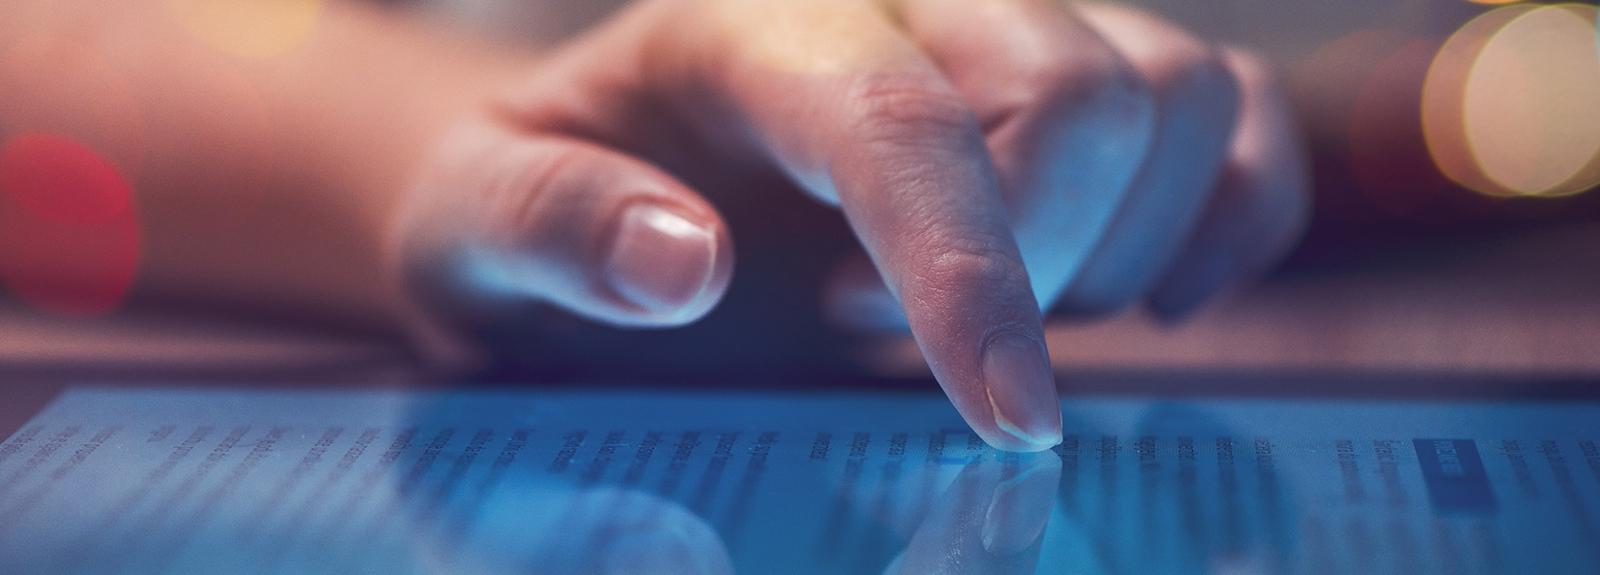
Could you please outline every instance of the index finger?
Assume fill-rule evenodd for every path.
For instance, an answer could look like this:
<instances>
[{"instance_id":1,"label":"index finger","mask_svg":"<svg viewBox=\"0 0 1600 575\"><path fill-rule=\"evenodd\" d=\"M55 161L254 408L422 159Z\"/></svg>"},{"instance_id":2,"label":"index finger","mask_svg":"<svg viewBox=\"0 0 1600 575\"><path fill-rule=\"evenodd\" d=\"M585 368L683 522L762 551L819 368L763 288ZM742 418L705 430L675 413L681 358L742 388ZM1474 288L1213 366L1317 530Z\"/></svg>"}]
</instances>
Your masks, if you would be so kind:
<instances>
[{"instance_id":1,"label":"index finger","mask_svg":"<svg viewBox=\"0 0 1600 575\"><path fill-rule=\"evenodd\" d=\"M935 64L895 27L890 16L875 5L851 0L805 0L789 3L760 3L761 14L729 14L728 20L745 26L675 27L679 30L714 29L719 37L686 43L704 50L686 58L691 85L712 87L715 97L740 119L751 141L813 195L842 207L854 231L906 311L911 329L936 378L969 424L990 444L1008 450L1039 451L1060 443L1060 410L1037 304L1002 199L996 173L975 114ZM753 3L725 3L729 11L750 10ZM747 22L767 22L761 30L749 30Z\"/></svg>"}]
</instances>

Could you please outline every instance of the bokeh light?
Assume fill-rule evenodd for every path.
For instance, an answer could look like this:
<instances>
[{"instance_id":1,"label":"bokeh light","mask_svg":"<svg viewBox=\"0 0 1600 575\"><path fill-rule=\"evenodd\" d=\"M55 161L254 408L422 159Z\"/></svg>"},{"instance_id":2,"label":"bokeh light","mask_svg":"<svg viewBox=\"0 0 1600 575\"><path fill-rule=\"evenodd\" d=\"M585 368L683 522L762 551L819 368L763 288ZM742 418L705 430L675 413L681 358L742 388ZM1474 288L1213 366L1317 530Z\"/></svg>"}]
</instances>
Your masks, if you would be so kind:
<instances>
[{"instance_id":1,"label":"bokeh light","mask_svg":"<svg viewBox=\"0 0 1600 575\"><path fill-rule=\"evenodd\" d=\"M132 189L118 167L90 148L66 136L32 131L11 137L0 148L0 280L12 295L45 311L75 316L101 315L118 309L132 288L140 259L141 236Z\"/></svg>"},{"instance_id":2,"label":"bokeh light","mask_svg":"<svg viewBox=\"0 0 1600 575\"><path fill-rule=\"evenodd\" d=\"M1445 215L1436 212L1441 206L1440 197L1453 193L1450 183L1428 162L1429 155L1419 119L1418 103L1424 90L1423 80L1437 42L1423 39L1409 39L1375 62L1369 74L1360 85L1351 108L1347 137L1351 172L1360 190L1374 206L1386 215L1414 218L1427 218Z\"/></svg>"},{"instance_id":3,"label":"bokeh light","mask_svg":"<svg viewBox=\"0 0 1600 575\"><path fill-rule=\"evenodd\" d=\"M1516 5L1495 9L1471 21L1450 38L1436 56L1428 74L1423 99L1423 122L1429 150L1436 164L1453 182L1491 196L1552 197L1582 192L1600 182L1600 51L1596 51L1596 7L1576 4Z\"/></svg>"},{"instance_id":4,"label":"bokeh light","mask_svg":"<svg viewBox=\"0 0 1600 575\"><path fill-rule=\"evenodd\" d=\"M259 59L280 56L302 45L311 34L323 10L323 0L166 0L165 5L182 25L205 43L223 52L237 57Z\"/></svg>"},{"instance_id":5,"label":"bokeh light","mask_svg":"<svg viewBox=\"0 0 1600 575\"><path fill-rule=\"evenodd\" d=\"M1317 140L1321 155L1320 185L1352 193L1318 195L1318 209L1325 214L1336 213L1369 221L1400 217L1409 221L1446 221L1461 214L1460 190L1433 166L1421 128L1421 100L1426 72L1443 37L1388 28L1364 28L1324 45L1292 68L1296 100L1307 111L1305 125L1309 136Z\"/></svg>"},{"instance_id":6,"label":"bokeh light","mask_svg":"<svg viewBox=\"0 0 1600 575\"><path fill-rule=\"evenodd\" d=\"M1464 88L1478 56L1489 39L1513 19L1535 9L1524 5L1490 11L1469 22L1449 38L1436 55L1428 72L1422 102L1423 124L1429 150L1436 165L1450 179L1467 188L1490 195L1503 196L1511 193L1493 184L1477 166L1466 139L1464 117Z\"/></svg>"},{"instance_id":7,"label":"bokeh light","mask_svg":"<svg viewBox=\"0 0 1600 575\"><path fill-rule=\"evenodd\" d=\"M1362 86L1370 82L1376 63L1392 55L1401 47L1418 38L1396 30L1373 28L1361 28L1321 46L1296 65L1290 68L1293 74L1294 99L1309 109L1325 113L1307 115L1308 127L1320 133L1333 133L1347 128L1356 95L1350 86Z\"/></svg>"}]
</instances>

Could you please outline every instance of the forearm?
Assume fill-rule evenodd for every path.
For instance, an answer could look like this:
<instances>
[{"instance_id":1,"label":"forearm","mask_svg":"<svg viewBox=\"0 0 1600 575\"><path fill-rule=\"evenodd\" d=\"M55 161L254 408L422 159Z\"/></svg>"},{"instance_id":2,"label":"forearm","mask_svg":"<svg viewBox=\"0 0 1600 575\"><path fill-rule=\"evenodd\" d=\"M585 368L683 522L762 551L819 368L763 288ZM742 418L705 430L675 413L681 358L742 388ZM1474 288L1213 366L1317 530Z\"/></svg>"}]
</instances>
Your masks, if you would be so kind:
<instances>
[{"instance_id":1,"label":"forearm","mask_svg":"<svg viewBox=\"0 0 1600 575\"><path fill-rule=\"evenodd\" d=\"M396 301L381 255L387 226L420 161L449 123L469 110L512 70L502 58L421 29L392 14L340 2L323 5L309 28L249 44L229 44L227 31L196 29L200 23L175 11L173 2L29 2L9 5L0 21L0 51L6 54L0 77L0 134L50 133L73 139L112 162L133 186L141 249L134 295L145 300L179 300L184 303L241 307L275 313L291 310L364 322L388 321ZM233 0L264 6L289 6L260 0Z\"/></svg>"}]
</instances>

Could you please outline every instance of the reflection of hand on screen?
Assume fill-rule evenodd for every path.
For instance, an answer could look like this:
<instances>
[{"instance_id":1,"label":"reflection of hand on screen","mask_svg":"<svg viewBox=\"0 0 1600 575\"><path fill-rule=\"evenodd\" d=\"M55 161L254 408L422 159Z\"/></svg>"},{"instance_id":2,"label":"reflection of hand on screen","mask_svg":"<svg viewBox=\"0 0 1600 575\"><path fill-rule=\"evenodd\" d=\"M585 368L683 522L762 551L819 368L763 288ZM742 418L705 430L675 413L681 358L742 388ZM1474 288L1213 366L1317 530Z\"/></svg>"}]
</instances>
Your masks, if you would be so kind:
<instances>
[{"instance_id":1,"label":"reflection of hand on screen","mask_svg":"<svg viewBox=\"0 0 1600 575\"><path fill-rule=\"evenodd\" d=\"M438 565L443 572L515 573L534 572L553 575L668 573L691 575L733 575L731 556L714 528L684 507L640 491L614 488L578 489L521 485L497 496L473 530L469 552L451 551L447 556L458 562Z\"/></svg>"},{"instance_id":2,"label":"reflection of hand on screen","mask_svg":"<svg viewBox=\"0 0 1600 575\"><path fill-rule=\"evenodd\" d=\"M884 569L885 575L962 573L969 574L1034 574L1038 564L1041 538L1054 509L1061 472L1061 460L1051 451L1013 457L992 454L978 457L957 475L945 492L934 498L932 509L913 535L905 550Z\"/></svg>"}]
</instances>

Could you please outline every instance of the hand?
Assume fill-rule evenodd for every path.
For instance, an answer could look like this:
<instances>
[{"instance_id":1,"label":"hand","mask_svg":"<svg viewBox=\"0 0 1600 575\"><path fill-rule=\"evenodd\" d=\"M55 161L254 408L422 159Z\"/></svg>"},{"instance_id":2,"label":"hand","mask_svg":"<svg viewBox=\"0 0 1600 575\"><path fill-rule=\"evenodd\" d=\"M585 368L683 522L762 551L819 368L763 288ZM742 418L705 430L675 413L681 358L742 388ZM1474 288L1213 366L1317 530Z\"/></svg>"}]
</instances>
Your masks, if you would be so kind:
<instances>
[{"instance_id":1,"label":"hand","mask_svg":"<svg viewBox=\"0 0 1600 575\"><path fill-rule=\"evenodd\" d=\"M614 327L672 327L707 315L728 288L733 270L732 224L779 236L808 214L757 188L762 170L775 170L817 202L839 208L865 253L846 257L827 284L831 310L857 326L901 323L910 328L937 378L963 416L986 441L1003 449L1037 451L1060 441L1060 411L1041 326L1041 309L1096 316L1143 300L1165 315L1182 315L1206 298L1272 264L1298 236L1307 209L1305 171L1287 105L1259 61L1239 51L1214 48L1169 24L1126 8L1035 0L702 0L647 0L552 56L515 89L447 140L420 178L391 255L437 317L504 323L516 303L545 302ZM815 235L756 240L819 250L833 244L820 224ZM725 221L715 205L751 207L766 220L742 222L736 210ZM779 281L820 290L825 282L783 275ZM779 271L791 262L755 253Z\"/></svg>"}]
</instances>

